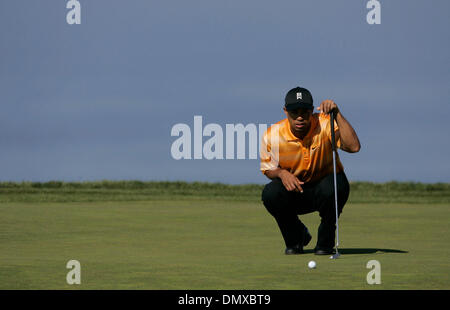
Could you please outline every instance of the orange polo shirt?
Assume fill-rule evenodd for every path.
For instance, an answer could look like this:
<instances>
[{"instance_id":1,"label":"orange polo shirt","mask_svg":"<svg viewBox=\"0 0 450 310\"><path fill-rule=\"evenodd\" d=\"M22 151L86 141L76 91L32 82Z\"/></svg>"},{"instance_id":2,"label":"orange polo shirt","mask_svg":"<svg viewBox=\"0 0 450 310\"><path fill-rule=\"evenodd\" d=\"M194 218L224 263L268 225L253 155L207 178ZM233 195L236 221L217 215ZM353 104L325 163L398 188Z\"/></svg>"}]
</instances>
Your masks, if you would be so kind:
<instances>
[{"instance_id":1,"label":"orange polo shirt","mask_svg":"<svg viewBox=\"0 0 450 310\"><path fill-rule=\"evenodd\" d=\"M265 174L267 170L272 170L278 168L286 169L305 183L318 181L327 175L333 173L333 162L331 140L331 136L330 115L321 113L314 113L311 117L311 126L309 131L303 139L296 138L291 131L288 119L284 119L273 125L264 133L261 145L260 155L261 161L261 171ZM340 161L338 154L336 154L336 169L338 173L344 170L342 163ZM336 134L336 147L341 148L340 140ZM335 132L337 133L339 129L335 121Z\"/></svg>"}]
</instances>

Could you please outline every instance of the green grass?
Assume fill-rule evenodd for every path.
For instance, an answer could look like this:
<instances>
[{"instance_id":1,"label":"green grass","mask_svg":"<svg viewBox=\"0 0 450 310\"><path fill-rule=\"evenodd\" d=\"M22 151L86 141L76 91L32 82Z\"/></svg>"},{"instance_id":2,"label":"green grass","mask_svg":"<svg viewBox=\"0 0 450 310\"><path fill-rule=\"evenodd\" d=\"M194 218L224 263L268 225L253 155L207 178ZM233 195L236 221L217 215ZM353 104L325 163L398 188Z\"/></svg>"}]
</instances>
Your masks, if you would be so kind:
<instances>
[{"instance_id":1,"label":"green grass","mask_svg":"<svg viewBox=\"0 0 450 310\"><path fill-rule=\"evenodd\" d=\"M449 217L450 211L448 183L434 185L393 183L389 186L380 184L358 183L361 188L351 185L354 195L346 206L340 220L341 259L333 260L312 254L319 217L317 212L300 217L314 235L305 255L285 256L283 241L273 218L267 213L259 199L260 185L228 186L221 184L181 183L147 182L135 183L95 182L91 184L55 184L53 188L44 182L40 185L7 183L0 184L0 289L338 289L450 289ZM71 258L81 262L81 286L71 286L66 283L66 264ZM374 259L381 263L381 285L366 284L367 262ZM398 195L399 192L412 192L419 189L421 193L411 202L409 194ZM378 202L375 193L389 196L390 202ZM317 269L309 270L306 264L311 260L317 261ZM174 188L177 194L169 195Z\"/></svg>"},{"instance_id":2,"label":"green grass","mask_svg":"<svg viewBox=\"0 0 450 310\"><path fill-rule=\"evenodd\" d=\"M19 183L7 182L0 182L0 202L84 202L107 201L144 201L176 198L182 200L186 198L194 200L205 200L213 199L248 201L256 202L260 200L260 196L264 185L257 184L231 185L218 183L186 182L173 182L111 181L106 180L93 182L68 182L52 181L43 183L39 182L23 182ZM386 183L352 182L349 202L356 203L410 203L414 204L433 203L450 203L450 183L438 183L434 184L390 182Z\"/></svg>"}]
</instances>

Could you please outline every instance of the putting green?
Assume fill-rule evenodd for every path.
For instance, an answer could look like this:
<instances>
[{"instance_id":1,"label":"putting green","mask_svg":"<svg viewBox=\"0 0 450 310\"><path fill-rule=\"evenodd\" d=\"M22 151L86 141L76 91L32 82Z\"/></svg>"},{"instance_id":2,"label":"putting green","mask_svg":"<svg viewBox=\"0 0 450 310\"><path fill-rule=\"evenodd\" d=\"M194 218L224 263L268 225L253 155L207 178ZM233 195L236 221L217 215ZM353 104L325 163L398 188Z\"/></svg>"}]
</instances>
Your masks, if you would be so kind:
<instances>
[{"instance_id":1,"label":"putting green","mask_svg":"<svg viewBox=\"0 0 450 310\"><path fill-rule=\"evenodd\" d=\"M61 203L54 202L36 203L5 202L0 204L0 289L311 289L450 289L449 204L347 204L340 220L341 258L332 261L328 256L315 256L311 250L316 242L319 217L316 212L301 217L314 236L304 255L283 255L284 245L275 222L259 202L185 198L181 200L170 200ZM81 263L81 285L66 284L67 262L74 259ZM378 260L381 266L381 284L369 285L365 279L369 271L366 267L368 260ZM317 269L310 269L306 266L311 259L317 262Z\"/></svg>"}]
</instances>

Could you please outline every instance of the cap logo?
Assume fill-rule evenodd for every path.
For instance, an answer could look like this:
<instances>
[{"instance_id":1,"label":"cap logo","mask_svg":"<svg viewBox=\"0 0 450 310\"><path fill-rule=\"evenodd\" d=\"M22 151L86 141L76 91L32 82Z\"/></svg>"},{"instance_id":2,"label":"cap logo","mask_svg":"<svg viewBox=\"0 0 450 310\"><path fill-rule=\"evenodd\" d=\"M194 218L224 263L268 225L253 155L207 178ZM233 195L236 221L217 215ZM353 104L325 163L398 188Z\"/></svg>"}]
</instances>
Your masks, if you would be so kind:
<instances>
[{"instance_id":1,"label":"cap logo","mask_svg":"<svg viewBox=\"0 0 450 310\"><path fill-rule=\"evenodd\" d=\"M296 96L297 100L300 99L302 100L302 94L303 93L300 92L296 93Z\"/></svg>"}]
</instances>

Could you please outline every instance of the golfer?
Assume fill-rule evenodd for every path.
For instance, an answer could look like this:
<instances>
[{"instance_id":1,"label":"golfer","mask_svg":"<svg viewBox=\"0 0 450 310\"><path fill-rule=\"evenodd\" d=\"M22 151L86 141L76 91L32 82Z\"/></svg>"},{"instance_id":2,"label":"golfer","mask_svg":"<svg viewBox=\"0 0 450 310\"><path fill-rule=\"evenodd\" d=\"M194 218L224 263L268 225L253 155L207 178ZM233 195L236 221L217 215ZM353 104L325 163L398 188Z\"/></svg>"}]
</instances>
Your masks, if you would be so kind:
<instances>
[{"instance_id":1,"label":"golfer","mask_svg":"<svg viewBox=\"0 0 450 310\"><path fill-rule=\"evenodd\" d=\"M307 228L297 216L317 211L322 219L318 229L318 237L314 252L318 255L328 255L334 253L336 221L336 215L333 176L333 158L331 140L330 113L334 113L336 147L351 154L360 151L360 143L356 133L350 124L344 117L335 102L331 100L324 100L317 109L319 113L313 113L313 99L311 94L307 89L298 87L290 90L285 97L284 112L287 118L270 127L264 134L261 147L261 171L272 181L264 187L262 194L262 201L267 210L274 218L280 230L286 246L285 254L303 254L303 247L309 243L312 237ZM349 184L345 174L343 166L338 157L336 157L336 172L338 204L338 214L340 214L349 196Z\"/></svg>"}]
</instances>

